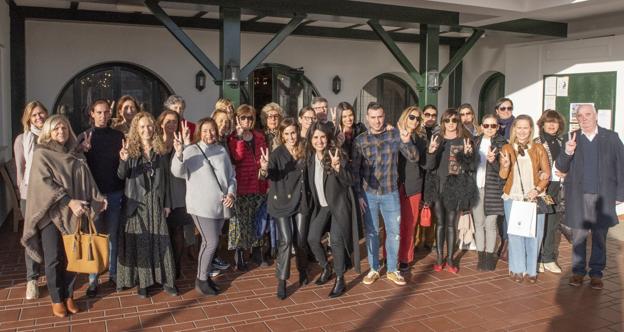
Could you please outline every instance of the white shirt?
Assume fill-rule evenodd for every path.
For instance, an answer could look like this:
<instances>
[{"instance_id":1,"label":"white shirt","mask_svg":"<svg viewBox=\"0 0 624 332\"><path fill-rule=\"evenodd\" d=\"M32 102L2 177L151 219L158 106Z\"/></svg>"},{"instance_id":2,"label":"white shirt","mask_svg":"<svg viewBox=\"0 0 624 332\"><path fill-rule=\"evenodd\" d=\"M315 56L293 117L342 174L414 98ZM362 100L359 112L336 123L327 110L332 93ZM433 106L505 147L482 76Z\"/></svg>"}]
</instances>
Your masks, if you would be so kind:
<instances>
[{"instance_id":1,"label":"white shirt","mask_svg":"<svg viewBox=\"0 0 624 332\"><path fill-rule=\"evenodd\" d=\"M323 174L324 171L322 162L315 155L315 162L314 181L319 201L320 207L326 207L328 206L325 195L324 191Z\"/></svg>"},{"instance_id":2,"label":"white shirt","mask_svg":"<svg viewBox=\"0 0 624 332\"><path fill-rule=\"evenodd\" d=\"M476 182L479 189L484 188L486 179L487 155L491 146L491 139L484 136L482 139L479 149L480 162L479 163L476 175Z\"/></svg>"},{"instance_id":3,"label":"white shirt","mask_svg":"<svg viewBox=\"0 0 624 332\"><path fill-rule=\"evenodd\" d=\"M581 130L582 134L585 135L590 142L594 139L598 132L598 126L596 126L595 130L593 132L589 133L585 133L585 132Z\"/></svg>"}]
</instances>

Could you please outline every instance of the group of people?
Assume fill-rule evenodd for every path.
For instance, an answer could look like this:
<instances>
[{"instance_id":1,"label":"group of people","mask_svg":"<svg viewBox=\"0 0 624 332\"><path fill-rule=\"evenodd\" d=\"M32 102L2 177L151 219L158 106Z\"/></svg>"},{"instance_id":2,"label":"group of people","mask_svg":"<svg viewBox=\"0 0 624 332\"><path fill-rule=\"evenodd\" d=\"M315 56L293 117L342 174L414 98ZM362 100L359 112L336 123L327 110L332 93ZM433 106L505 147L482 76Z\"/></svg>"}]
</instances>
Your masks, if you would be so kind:
<instances>
[{"instance_id":1,"label":"group of people","mask_svg":"<svg viewBox=\"0 0 624 332\"><path fill-rule=\"evenodd\" d=\"M211 116L193 123L184 119L185 101L175 94L165 101L163 111L156 119L131 96L123 96L116 104L115 119L108 101L96 100L88 110L92 127L76 137L64 115L51 115L39 101L27 103L22 120L25 129L14 144L22 209L25 219L22 243L26 247L27 299L37 298L39 266L44 265L54 315L62 317L79 311L72 297L76 274L67 271L61 235L72 233L84 218L95 218L97 231L110 235L109 281L119 289L136 287L139 297L147 297L151 286L159 283L170 296L179 294L174 281L180 276L183 253L200 235L195 290L204 295L217 295L221 289L211 278L230 265L216 255L222 242L234 253L234 268L245 272L249 260L262 267L275 258L278 298L285 300L293 252L301 286L309 284L308 262L317 261L322 270L315 284L323 285L336 276L329 297L338 297L346 291L345 271L352 267L360 274L359 240L363 229L370 269L362 281L367 285L377 281L384 264L387 278L398 286L407 284L402 272L408 271L420 244L437 252L433 270L458 274L457 251L459 220L470 214L478 259L476 269L484 271L495 270L497 259L508 259L510 276L516 282L536 283L538 272L562 273L557 261L559 223L564 220L572 230L571 240L574 246L571 285L580 286L586 273L585 251L587 235L592 234L592 255L589 263L592 288L602 288L601 275L605 266L607 229L617 223L615 204L624 201L624 169L616 167L624 160L624 148L616 133L597 126L595 108L585 105L576 111L580 129L563 138L564 120L558 112L548 109L537 122L538 136L532 118L526 115L513 116L513 102L505 97L496 102L496 113L484 115L479 126L474 109L468 103L439 114L434 105L406 107L396 124L388 124L382 104L370 103L365 112L366 125L356 121L355 109L345 101L329 109L327 99L316 97L294 117L287 117L279 104L269 103L259 112L246 103L235 108L228 99L219 99ZM529 237L507 234L507 223L514 201L535 201L555 198L540 206L535 216L535 235ZM87 296L97 296L98 275L90 275ZM384 222L383 260L378 256L381 238L379 214ZM424 208L431 212L431 226L419 221Z\"/></svg>"}]
</instances>

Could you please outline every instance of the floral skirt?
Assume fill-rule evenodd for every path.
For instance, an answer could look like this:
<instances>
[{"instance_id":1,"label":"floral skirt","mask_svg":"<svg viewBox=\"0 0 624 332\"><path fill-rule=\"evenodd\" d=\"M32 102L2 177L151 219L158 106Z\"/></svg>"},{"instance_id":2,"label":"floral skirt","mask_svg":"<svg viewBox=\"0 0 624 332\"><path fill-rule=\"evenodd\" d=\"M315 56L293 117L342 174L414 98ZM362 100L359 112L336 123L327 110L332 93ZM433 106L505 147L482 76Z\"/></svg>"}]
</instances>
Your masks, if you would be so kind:
<instances>
[{"instance_id":1,"label":"floral skirt","mask_svg":"<svg viewBox=\"0 0 624 332\"><path fill-rule=\"evenodd\" d=\"M253 247L259 247L264 245L264 237L257 238L256 233L256 214L267 197L262 194L249 194L247 195L241 195L237 197L234 208L234 216L230 219L228 235L228 250L241 249L249 249Z\"/></svg>"}]
</instances>

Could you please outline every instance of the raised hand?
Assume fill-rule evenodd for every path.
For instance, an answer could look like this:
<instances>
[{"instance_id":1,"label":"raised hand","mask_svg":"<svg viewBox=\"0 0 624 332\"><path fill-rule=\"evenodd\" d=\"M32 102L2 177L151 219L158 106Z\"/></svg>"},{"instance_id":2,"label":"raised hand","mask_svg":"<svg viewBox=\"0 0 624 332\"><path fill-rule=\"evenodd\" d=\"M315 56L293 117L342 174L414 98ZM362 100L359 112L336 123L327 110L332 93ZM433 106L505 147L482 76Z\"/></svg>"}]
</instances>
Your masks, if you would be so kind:
<instances>
[{"instance_id":1,"label":"raised hand","mask_svg":"<svg viewBox=\"0 0 624 332\"><path fill-rule=\"evenodd\" d=\"M331 107L329 110L329 121L336 123L336 117L337 111L336 107Z\"/></svg>"},{"instance_id":2,"label":"raised hand","mask_svg":"<svg viewBox=\"0 0 624 332\"><path fill-rule=\"evenodd\" d=\"M492 163L495 161L496 157L496 147L490 146L489 150L487 154L487 161L491 163Z\"/></svg>"},{"instance_id":3,"label":"raised hand","mask_svg":"<svg viewBox=\"0 0 624 332\"><path fill-rule=\"evenodd\" d=\"M339 149L335 149L335 153L332 154L331 149L328 152L330 156L331 163L332 169L333 167L336 172L339 172L341 160L340 155L340 151Z\"/></svg>"},{"instance_id":4,"label":"raised hand","mask_svg":"<svg viewBox=\"0 0 624 332\"><path fill-rule=\"evenodd\" d=\"M504 152L501 152L500 158L501 166L504 168L508 168L510 165L510 160L509 155L508 153L503 151Z\"/></svg>"},{"instance_id":5,"label":"raised hand","mask_svg":"<svg viewBox=\"0 0 624 332\"><path fill-rule=\"evenodd\" d=\"M568 141L566 142L565 149L566 154L571 156L572 155L574 154L577 144L576 139L576 132L572 133L569 133L568 136Z\"/></svg>"},{"instance_id":6,"label":"raised hand","mask_svg":"<svg viewBox=\"0 0 624 332\"><path fill-rule=\"evenodd\" d=\"M268 169L269 161L269 152L268 148L261 148L261 155L260 162L261 170L267 171L266 170Z\"/></svg>"},{"instance_id":7,"label":"raised hand","mask_svg":"<svg viewBox=\"0 0 624 332\"><path fill-rule=\"evenodd\" d=\"M401 141L404 143L409 143L410 141L411 132L410 130L406 128L405 123L400 123L400 121L397 125L400 135Z\"/></svg>"},{"instance_id":8,"label":"raised hand","mask_svg":"<svg viewBox=\"0 0 624 332\"><path fill-rule=\"evenodd\" d=\"M428 153L432 154L432 153L436 152L439 146L439 135L435 135L431 140L428 149Z\"/></svg>"},{"instance_id":9,"label":"raised hand","mask_svg":"<svg viewBox=\"0 0 624 332\"><path fill-rule=\"evenodd\" d=\"M241 124L237 124L236 127L236 133L238 137L242 139L243 133L244 133L244 129L239 125Z\"/></svg>"},{"instance_id":10,"label":"raised hand","mask_svg":"<svg viewBox=\"0 0 624 332\"><path fill-rule=\"evenodd\" d=\"M128 144L124 138L122 141L122 147L119 153L120 159L124 161L127 161L129 155L128 150L129 142Z\"/></svg>"},{"instance_id":11,"label":"raised hand","mask_svg":"<svg viewBox=\"0 0 624 332\"><path fill-rule=\"evenodd\" d=\"M464 153L466 155L468 155L472 153L472 146L471 141L469 138L465 138L463 141Z\"/></svg>"},{"instance_id":12,"label":"raised hand","mask_svg":"<svg viewBox=\"0 0 624 332\"><path fill-rule=\"evenodd\" d=\"M181 137L183 140L184 145L190 145L191 143L191 139L190 130L188 126L188 124L186 120L182 120L181 133Z\"/></svg>"},{"instance_id":13,"label":"raised hand","mask_svg":"<svg viewBox=\"0 0 624 332\"><path fill-rule=\"evenodd\" d=\"M180 133L174 132L173 146L177 156L181 156L182 150L183 152L183 147L182 134Z\"/></svg>"},{"instance_id":14,"label":"raised hand","mask_svg":"<svg viewBox=\"0 0 624 332\"><path fill-rule=\"evenodd\" d=\"M81 143L81 147L83 152L88 152L91 148L92 146L91 141L92 135L92 131L89 131L85 133L83 141Z\"/></svg>"}]
</instances>

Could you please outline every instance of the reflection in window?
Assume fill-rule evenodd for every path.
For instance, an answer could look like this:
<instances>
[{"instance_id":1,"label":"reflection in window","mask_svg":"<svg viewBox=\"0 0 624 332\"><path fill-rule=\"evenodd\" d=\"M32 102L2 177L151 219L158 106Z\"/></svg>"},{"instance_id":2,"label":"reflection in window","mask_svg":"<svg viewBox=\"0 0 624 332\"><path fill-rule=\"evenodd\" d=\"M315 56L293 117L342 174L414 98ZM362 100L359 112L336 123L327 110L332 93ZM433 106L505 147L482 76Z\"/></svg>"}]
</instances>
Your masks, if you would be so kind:
<instances>
[{"instance_id":1,"label":"reflection in window","mask_svg":"<svg viewBox=\"0 0 624 332\"><path fill-rule=\"evenodd\" d=\"M370 81L361 89L359 94L354 103L358 117L357 121L365 122L366 111L369 103L374 102L380 103L384 108L387 122L394 125L398 119L401 113L407 106L417 104L418 100L415 93L407 83L395 75L387 74L383 74L376 77Z\"/></svg>"},{"instance_id":2,"label":"reflection in window","mask_svg":"<svg viewBox=\"0 0 624 332\"><path fill-rule=\"evenodd\" d=\"M500 98L504 97L505 83L505 76L501 73L495 73L488 78L484 83L481 89L479 99L479 107L478 112L480 120L485 114L495 113L495 107L496 101Z\"/></svg>"}]
</instances>

